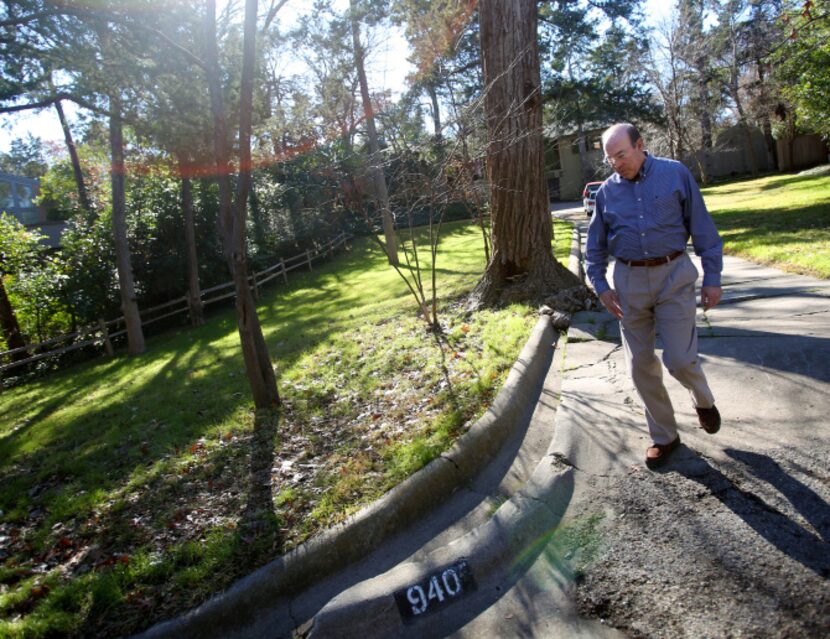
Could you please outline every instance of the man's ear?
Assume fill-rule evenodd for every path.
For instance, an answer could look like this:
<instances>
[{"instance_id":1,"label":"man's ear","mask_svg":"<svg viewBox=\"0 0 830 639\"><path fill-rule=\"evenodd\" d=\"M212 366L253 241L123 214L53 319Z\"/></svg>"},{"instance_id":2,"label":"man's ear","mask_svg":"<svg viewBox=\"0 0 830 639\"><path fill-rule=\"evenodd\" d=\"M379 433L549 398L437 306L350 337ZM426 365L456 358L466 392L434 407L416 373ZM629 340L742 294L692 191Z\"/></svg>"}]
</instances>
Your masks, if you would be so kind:
<instances>
[{"instance_id":1,"label":"man's ear","mask_svg":"<svg viewBox=\"0 0 830 639\"><path fill-rule=\"evenodd\" d=\"M644 143L642 138L638 138L635 148L639 151L644 151Z\"/></svg>"}]
</instances>

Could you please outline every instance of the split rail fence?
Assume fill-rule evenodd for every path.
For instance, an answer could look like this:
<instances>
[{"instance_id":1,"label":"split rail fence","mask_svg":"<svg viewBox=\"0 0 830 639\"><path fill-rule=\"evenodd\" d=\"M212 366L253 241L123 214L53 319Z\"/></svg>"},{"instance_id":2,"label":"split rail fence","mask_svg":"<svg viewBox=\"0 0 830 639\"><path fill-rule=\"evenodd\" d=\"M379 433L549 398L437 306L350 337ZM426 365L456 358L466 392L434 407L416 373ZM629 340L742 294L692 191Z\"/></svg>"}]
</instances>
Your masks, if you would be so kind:
<instances>
[{"instance_id":1,"label":"split rail fence","mask_svg":"<svg viewBox=\"0 0 830 639\"><path fill-rule=\"evenodd\" d=\"M7 370L90 346L103 346L105 353L109 355L114 354L112 340L126 333L123 315L109 321L99 320L97 324L83 328L75 332L61 335L38 343L0 352L0 367L0 374ZM323 256L331 256L335 250L350 240L354 236L344 232L338 236L300 254L289 258L281 258L278 262L263 270L249 275L249 283L255 296L258 297L259 287L280 276L287 284L289 271L304 267L313 270L312 261ZM190 309L188 294L150 308L140 310L142 327L146 326L181 313L189 313ZM201 290L202 306L235 297L234 282L227 282ZM7 361L14 355L21 352L36 353L26 358L15 361Z\"/></svg>"}]
</instances>

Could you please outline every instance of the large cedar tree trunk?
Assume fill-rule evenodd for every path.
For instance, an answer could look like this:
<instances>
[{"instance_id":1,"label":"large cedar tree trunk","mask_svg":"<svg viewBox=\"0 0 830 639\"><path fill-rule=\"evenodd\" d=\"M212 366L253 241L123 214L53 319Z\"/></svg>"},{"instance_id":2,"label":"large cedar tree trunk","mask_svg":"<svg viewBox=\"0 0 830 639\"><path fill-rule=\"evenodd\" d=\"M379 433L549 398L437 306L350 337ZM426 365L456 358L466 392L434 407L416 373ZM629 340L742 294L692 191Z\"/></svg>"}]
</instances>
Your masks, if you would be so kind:
<instances>
[{"instance_id":1,"label":"large cedar tree trunk","mask_svg":"<svg viewBox=\"0 0 830 639\"><path fill-rule=\"evenodd\" d=\"M385 246L389 263L393 265L398 265L397 247L394 229L394 225L383 168L374 116L374 112L365 71L365 53L361 43L355 1L351 1L351 24L355 64L360 86L370 154L370 161L374 184L374 188L377 205L381 212L385 241Z\"/></svg>"},{"instance_id":2,"label":"large cedar tree trunk","mask_svg":"<svg viewBox=\"0 0 830 639\"><path fill-rule=\"evenodd\" d=\"M141 321L136 296L127 235L126 216L125 169L120 98L114 95L110 101L111 188L112 192L112 223L123 316L124 316L128 342L128 352L132 355L144 353L145 345Z\"/></svg>"},{"instance_id":3,"label":"large cedar tree trunk","mask_svg":"<svg viewBox=\"0 0 830 639\"><path fill-rule=\"evenodd\" d=\"M485 87L485 110L488 137L487 172L489 182L493 253L486 270L470 297L472 305L491 305L502 301L517 300L540 301L558 290L579 285L578 279L552 257L552 222L544 173L540 71L536 40L537 8L535 0L483 0L479 3L482 59Z\"/></svg>"},{"instance_id":4,"label":"large cedar tree trunk","mask_svg":"<svg viewBox=\"0 0 830 639\"><path fill-rule=\"evenodd\" d=\"M246 0L242 71L240 89L239 163L240 171L235 202L231 202L229 175L220 176L220 213L227 239L226 249L229 253L231 274L235 285L237 322L246 373L250 384L255 405L259 409L276 408L280 403L273 366L266 345L248 281L246 242L246 207L250 182L251 158L250 140L251 136L257 0ZM207 71L215 129L214 136L217 169L221 172L229 167L228 149L218 61L218 48L216 43L215 0L207 0ZM223 182L228 192L226 197L222 197Z\"/></svg>"}]
</instances>

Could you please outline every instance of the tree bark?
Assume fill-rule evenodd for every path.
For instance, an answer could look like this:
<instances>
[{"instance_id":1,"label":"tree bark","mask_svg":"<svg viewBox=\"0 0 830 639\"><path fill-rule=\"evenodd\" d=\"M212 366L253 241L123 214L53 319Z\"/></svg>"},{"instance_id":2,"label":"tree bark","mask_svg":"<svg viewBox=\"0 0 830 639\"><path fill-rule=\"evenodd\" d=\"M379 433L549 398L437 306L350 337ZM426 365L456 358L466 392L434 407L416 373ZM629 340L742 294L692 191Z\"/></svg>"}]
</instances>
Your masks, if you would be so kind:
<instances>
[{"instance_id":1,"label":"tree bark","mask_svg":"<svg viewBox=\"0 0 830 639\"><path fill-rule=\"evenodd\" d=\"M132 355L143 353L145 349L145 344L135 290L127 232L126 222L125 171L120 97L113 94L110 98L111 189L112 193L112 223L120 290L122 311L125 321L128 343L128 352Z\"/></svg>"},{"instance_id":2,"label":"tree bark","mask_svg":"<svg viewBox=\"0 0 830 639\"><path fill-rule=\"evenodd\" d=\"M772 125L769 111L765 109L761 117L762 129L764 136L767 153L767 162L768 170L774 171L778 171L778 161L777 146L772 131ZM762 99L761 101L765 108L769 103L769 99L767 96L767 80L765 77L765 64L763 60L757 58L756 63L762 94Z\"/></svg>"},{"instance_id":3,"label":"tree bark","mask_svg":"<svg viewBox=\"0 0 830 639\"><path fill-rule=\"evenodd\" d=\"M235 201L231 203L229 178L226 183L229 197L220 199L220 218L226 222L225 231L231 231L227 247L231 259L229 265L235 286L237 321L245 368L255 405L259 409L276 408L280 403L273 367L258 318L248 279L246 240L246 208L250 182L251 160L251 140L257 0L246 0L243 42L243 57L240 89L239 162L240 170ZM226 125L218 71L218 49L216 41L215 0L207 0L206 34L208 39L207 56L208 81L211 88L211 103L214 120L214 139L217 168L228 167Z\"/></svg>"},{"instance_id":4,"label":"tree bark","mask_svg":"<svg viewBox=\"0 0 830 639\"><path fill-rule=\"evenodd\" d=\"M199 269L193 210L192 187L190 177L190 164L180 155L178 159L181 178L181 189L184 230L186 246L189 314L192 326L198 326L204 324L199 275Z\"/></svg>"},{"instance_id":5,"label":"tree bark","mask_svg":"<svg viewBox=\"0 0 830 639\"><path fill-rule=\"evenodd\" d=\"M0 323L8 350L20 348L26 346L14 310L8 297L2 277L2 271L0 271ZM26 351L19 351L11 356L13 361L21 361L29 356Z\"/></svg>"},{"instance_id":6,"label":"tree bark","mask_svg":"<svg viewBox=\"0 0 830 639\"><path fill-rule=\"evenodd\" d=\"M433 119L434 137L437 142L441 142L443 138L440 106L436 87L434 82L431 78L425 85L426 91L430 98L432 121Z\"/></svg>"},{"instance_id":7,"label":"tree bark","mask_svg":"<svg viewBox=\"0 0 830 639\"><path fill-rule=\"evenodd\" d=\"M223 247L224 254L229 270L233 271L232 248L233 224L233 207L230 177L231 172L227 120L224 106L219 61L215 12L216 0L207 0L205 16L206 51L205 55L206 67L205 71L208 85L213 121L213 143L219 195L219 215L217 223Z\"/></svg>"},{"instance_id":8,"label":"tree bark","mask_svg":"<svg viewBox=\"0 0 830 639\"><path fill-rule=\"evenodd\" d=\"M375 125L374 112L368 87L364 63L365 53L360 41L359 24L356 15L355 1L351 0L351 25L355 62L361 93L369 146L371 170L373 175L374 187L377 204L381 211L387 256L390 264L397 265L398 261L397 246L394 229L394 221L392 216L380 152L377 133Z\"/></svg>"},{"instance_id":9,"label":"tree bark","mask_svg":"<svg viewBox=\"0 0 830 639\"><path fill-rule=\"evenodd\" d=\"M92 205L87 192L79 158L69 125L64 113L60 99L54 102L54 103L64 135L66 146L69 153L81 207L89 214L93 213Z\"/></svg>"},{"instance_id":10,"label":"tree bark","mask_svg":"<svg viewBox=\"0 0 830 639\"><path fill-rule=\"evenodd\" d=\"M260 252L266 252L267 244L259 201L250 174L249 177L250 181L249 190L249 202L251 209L251 216L254 238L254 242Z\"/></svg>"},{"instance_id":11,"label":"tree bark","mask_svg":"<svg viewBox=\"0 0 830 639\"><path fill-rule=\"evenodd\" d=\"M578 279L554 259L551 246L552 226L545 178L539 62L536 37L537 9L535 0L482 0L479 4L481 36L481 49L485 89L485 112L488 138L487 159L492 226L492 256L484 274L471 295L471 306L489 305L503 301L523 299L535 302L560 289L579 285Z\"/></svg>"},{"instance_id":12,"label":"tree bark","mask_svg":"<svg viewBox=\"0 0 830 639\"><path fill-rule=\"evenodd\" d=\"M698 83L698 89L699 93L698 98L700 102L700 113L699 117L701 132L701 147L704 149L711 149L713 145L712 134L712 120L709 105L708 82L703 72L699 70L700 76Z\"/></svg>"}]
</instances>

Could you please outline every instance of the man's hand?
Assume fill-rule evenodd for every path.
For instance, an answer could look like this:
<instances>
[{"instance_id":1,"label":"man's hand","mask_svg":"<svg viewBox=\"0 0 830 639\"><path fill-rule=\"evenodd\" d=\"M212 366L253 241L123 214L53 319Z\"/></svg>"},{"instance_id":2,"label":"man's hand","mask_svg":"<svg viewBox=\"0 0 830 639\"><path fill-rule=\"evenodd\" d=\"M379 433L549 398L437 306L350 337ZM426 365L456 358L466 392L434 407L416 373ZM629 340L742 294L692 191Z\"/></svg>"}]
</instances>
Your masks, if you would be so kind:
<instances>
[{"instance_id":1,"label":"man's hand","mask_svg":"<svg viewBox=\"0 0 830 639\"><path fill-rule=\"evenodd\" d=\"M717 305L721 299L722 295L722 288L719 286L705 286L701 288L701 301L704 311L707 311Z\"/></svg>"},{"instance_id":2,"label":"man's hand","mask_svg":"<svg viewBox=\"0 0 830 639\"><path fill-rule=\"evenodd\" d=\"M623 313L617 293L612 288L599 295L600 300L605 308L618 319L622 319Z\"/></svg>"}]
</instances>

